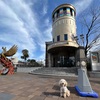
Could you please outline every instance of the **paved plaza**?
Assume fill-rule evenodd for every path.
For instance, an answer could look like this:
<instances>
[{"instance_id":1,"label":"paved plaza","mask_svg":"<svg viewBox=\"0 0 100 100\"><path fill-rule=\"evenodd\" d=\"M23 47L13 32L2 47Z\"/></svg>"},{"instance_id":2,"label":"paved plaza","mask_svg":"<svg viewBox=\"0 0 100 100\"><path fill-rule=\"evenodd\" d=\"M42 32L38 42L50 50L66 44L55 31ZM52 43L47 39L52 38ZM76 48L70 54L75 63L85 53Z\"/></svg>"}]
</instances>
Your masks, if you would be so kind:
<instances>
[{"instance_id":1,"label":"paved plaza","mask_svg":"<svg viewBox=\"0 0 100 100\"><path fill-rule=\"evenodd\" d=\"M74 86L77 84L77 77L71 77L65 76L67 77L61 76L63 77L51 76L35 75L33 75L25 73L15 73L14 75L10 75L0 76L0 100L95 100L96 98L88 97L80 97L75 90ZM71 96L66 98L65 99L59 96L60 95L59 91L59 87L58 83L61 78L63 78L67 80L69 84L68 83L68 88L71 92ZM100 97L100 78L89 78L90 80L90 82L94 91L96 91L99 95ZM97 98L98 99L96 100L100 100L100 98Z\"/></svg>"}]
</instances>

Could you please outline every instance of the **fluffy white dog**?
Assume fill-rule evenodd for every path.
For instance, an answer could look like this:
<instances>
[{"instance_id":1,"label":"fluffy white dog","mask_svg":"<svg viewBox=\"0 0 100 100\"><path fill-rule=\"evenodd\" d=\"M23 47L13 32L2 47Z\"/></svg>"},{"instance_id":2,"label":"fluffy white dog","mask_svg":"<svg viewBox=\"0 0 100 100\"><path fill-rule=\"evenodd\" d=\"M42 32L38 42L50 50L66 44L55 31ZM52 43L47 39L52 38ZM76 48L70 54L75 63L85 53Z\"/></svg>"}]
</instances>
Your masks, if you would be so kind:
<instances>
[{"instance_id":1,"label":"fluffy white dog","mask_svg":"<svg viewBox=\"0 0 100 100\"><path fill-rule=\"evenodd\" d=\"M60 88L60 96L66 98L67 95L69 97L70 96L70 92L67 87L68 84L66 80L65 79L61 79L59 82Z\"/></svg>"}]
</instances>

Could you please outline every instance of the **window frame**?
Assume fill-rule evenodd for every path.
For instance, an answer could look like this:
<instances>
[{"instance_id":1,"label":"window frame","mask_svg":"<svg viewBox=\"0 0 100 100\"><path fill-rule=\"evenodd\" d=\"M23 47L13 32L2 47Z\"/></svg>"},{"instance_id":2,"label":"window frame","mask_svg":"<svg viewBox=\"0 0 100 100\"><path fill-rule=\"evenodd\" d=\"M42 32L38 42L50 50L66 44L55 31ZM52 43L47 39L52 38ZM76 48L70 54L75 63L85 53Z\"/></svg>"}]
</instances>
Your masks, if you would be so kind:
<instances>
[{"instance_id":1,"label":"window frame","mask_svg":"<svg viewBox=\"0 0 100 100\"><path fill-rule=\"evenodd\" d=\"M57 36L57 41L60 41L60 35Z\"/></svg>"},{"instance_id":2,"label":"window frame","mask_svg":"<svg viewBox=\"0 0 100 100\"><path fill-rule=\"evenodd\" d=\"M68 40L68 34L64 34L64 40Z\"/></svg>"}]
</instances>

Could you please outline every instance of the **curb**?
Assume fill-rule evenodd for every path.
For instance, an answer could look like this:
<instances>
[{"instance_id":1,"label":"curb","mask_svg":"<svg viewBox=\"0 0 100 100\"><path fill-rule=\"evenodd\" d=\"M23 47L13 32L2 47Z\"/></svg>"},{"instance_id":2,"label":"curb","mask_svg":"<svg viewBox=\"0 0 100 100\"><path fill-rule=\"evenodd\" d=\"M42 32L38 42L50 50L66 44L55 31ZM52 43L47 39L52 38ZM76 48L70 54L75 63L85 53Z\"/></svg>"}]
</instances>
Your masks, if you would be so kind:
<instances>
[{"instance_id":1,"label":"curb","mask_svg":"<svg viewBox=\"0 0 100 100\"><path fill-rule=\"evenodd\" d=\"M28 74L37 75L50 76L56 76L61 77L59 76L67 77L65 76L72 77L78 77L78 75L62 75L58 74L60 75L52 74L47 74L37 73L33 73L29 72Z\"/></svg>"}]
</instances>

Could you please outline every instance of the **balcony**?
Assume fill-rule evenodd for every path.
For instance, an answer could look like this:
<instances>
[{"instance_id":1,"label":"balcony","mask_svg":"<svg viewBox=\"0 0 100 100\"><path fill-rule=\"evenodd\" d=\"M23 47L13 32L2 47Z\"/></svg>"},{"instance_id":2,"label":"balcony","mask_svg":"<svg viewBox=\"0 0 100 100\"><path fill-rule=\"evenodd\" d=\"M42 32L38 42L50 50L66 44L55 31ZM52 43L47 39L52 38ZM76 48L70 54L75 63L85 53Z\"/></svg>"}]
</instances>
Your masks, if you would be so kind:
<instances>
[{"instance_id":1,"label":"balcony","mask_svg":"<svg viewBox=\"0 0 100 100\"><path fill-rule=\"evenodd\" d=\"M76 42L70 41L58 41L60 42L55 42L51 44L47 47L47 50L49 50L53 48L60 47L68 46L72 47L76 47L77 49L78 45Z\"/></svg>"}]
</instances>

